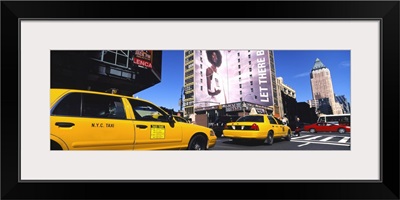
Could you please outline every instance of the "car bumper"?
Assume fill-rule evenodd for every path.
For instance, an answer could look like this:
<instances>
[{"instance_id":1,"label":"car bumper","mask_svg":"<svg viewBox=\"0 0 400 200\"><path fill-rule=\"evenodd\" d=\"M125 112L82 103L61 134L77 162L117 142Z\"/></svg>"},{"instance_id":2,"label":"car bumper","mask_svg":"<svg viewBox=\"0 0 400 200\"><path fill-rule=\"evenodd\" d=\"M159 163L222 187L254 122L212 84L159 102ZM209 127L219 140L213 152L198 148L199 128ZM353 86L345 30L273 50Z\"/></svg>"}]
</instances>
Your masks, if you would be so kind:
<instances>
[{"instance_id":1,"label":"car bumper","mask_svg":"<svg viewBox=\"0 0 400 200\"><path fill-rule=\"evenodd\" d=\"M210 137L208 144L208 148L212 148L216 145L217 141L217 137L212 137L211 139Z\"/></svg>"},{"instance_id":2,"label":"car bumper","mask_svg":"<svg viewBox=\"0 0 400 200\"><path fill-rule=\"evenodd\" d=\"M238 131L228 130L224 130L223 133L224 137L229 138L234 138L251 139L265 139L267 135L264 133L257 131Z\"/></svg>"}]
</instances>

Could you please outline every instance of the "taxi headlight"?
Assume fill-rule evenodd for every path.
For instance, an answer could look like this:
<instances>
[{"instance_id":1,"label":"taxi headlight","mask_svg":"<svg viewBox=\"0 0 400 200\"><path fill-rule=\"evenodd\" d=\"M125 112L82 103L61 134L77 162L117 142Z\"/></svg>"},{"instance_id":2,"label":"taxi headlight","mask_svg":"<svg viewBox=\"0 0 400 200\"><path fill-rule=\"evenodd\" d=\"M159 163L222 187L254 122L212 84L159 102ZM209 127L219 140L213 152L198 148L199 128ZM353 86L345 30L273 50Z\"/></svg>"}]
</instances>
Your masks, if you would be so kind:
<instances>
[{"instance_id":1,"label":"taxi headlight","mask_svg":"<svg viewBox=\"0 0 400 200\"><path fill-rule=\"evenodd\" d=\"M210 136L216 136L214 131L211 129L210 132Z\"/></svg>"}]
</instances>

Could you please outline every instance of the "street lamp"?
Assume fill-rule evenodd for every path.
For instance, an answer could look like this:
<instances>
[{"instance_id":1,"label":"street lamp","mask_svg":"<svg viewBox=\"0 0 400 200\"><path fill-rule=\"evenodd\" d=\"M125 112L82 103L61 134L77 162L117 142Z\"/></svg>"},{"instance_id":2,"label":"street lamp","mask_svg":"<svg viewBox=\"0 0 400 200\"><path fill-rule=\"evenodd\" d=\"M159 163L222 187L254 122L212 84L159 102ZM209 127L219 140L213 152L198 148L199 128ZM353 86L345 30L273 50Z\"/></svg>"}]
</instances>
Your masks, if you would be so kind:
<instances>
[{"instance_id":1,"label":"street lamp","mask_svg":"<svg viewBox=\"0 0 400 200\"><path fill-rule=\"evenodd\" d=\"M183 94L185 91L185 87L182 87L181 90L180 105L180 111L182 111L183 107Z\"/></svg>"},{"instance_id":2,"label":"street lamp","mask_svg":"<svg viewBox=\"0 0 400 200\"><path fill-rule=\"evenodd\" d=\"M245 95L242 99L242 104L243 112L243 116L245 116L245 110L247 106L245 102L246 97L250 95L251 95L253 94L249 94Z\"/></svg>"},{"instance_id":3,"label":"street lamp","mask_svg":"<svg viewBox=\"0 0 400 200\"><path fill-rule=\"evenodd\" d=\"M245 115L245 109L247 105L246 104L243 100L242 102L243 114L244 117Z\"/></svg>"}]
</instances>

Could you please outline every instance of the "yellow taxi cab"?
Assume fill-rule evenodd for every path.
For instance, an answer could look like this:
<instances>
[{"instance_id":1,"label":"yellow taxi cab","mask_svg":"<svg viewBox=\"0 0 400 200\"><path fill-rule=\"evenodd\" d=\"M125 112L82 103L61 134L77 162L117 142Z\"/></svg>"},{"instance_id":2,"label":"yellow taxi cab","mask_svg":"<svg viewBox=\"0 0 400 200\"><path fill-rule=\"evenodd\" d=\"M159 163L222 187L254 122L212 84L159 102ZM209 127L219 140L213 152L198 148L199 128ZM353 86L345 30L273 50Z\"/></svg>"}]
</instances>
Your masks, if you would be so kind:
<instances>
[{"instance_id":1,"label":"yellow taxi cab","mask_svg":"<svg viewBox=\"0 0 400 200\"><path fill-rule=\"evenodd\" d=\"M270 145L274 143L274 138L281 138L290 141L291 139L291 129L286 125L279 119L271 115L265 114L253 114L241 117L235 122L226 123L226 127L223 131L224 137L233 139L234 141L253 140L257 141L261 141Z\"/></svg>"},{"instance_id":2,"label":"yellow taxi cab","mask_svg":"<svg viewBox=\"0 0 400 200\"><path fill-rule=\"evenodd\" d=\"M206 127L188 123L177 122L173 115L165 112L164 110L150 102L145 100L123 95L93 91L69 89L61 89L51 88L50 93L50 150L162 150L166 149L175 150L207 150L215 146L217 138L213 130Z\"/></svg>"}]
</instances>

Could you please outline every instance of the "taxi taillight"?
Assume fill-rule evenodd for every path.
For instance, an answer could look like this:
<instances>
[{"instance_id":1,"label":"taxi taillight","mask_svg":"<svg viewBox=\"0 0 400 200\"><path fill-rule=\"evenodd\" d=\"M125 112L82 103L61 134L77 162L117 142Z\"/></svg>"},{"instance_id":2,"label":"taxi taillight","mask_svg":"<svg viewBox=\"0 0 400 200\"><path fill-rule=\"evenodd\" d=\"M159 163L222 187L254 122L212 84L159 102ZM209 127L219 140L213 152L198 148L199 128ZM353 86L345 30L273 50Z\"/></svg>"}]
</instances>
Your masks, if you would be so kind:
<instances>
[{"instance_id":1,"label":"taxi taillight","mask_svg":"<svg viewBox=\"0 0 400 200\"><path fill-rule=\"evenodd\" d=\"M250 129L253 130L259 130L259 126L255 123L253 123Z\"/></svg>"},{"instance_id":2,"label":"taxi taillight","mask_svg":"<svg viewBox=\"0 0 400 200\"><path fill-rule=\"evenodd\" d=\"M227 124L225 124L223 128L223 129L227 129Z\"/></svg>"}]
</instances>

